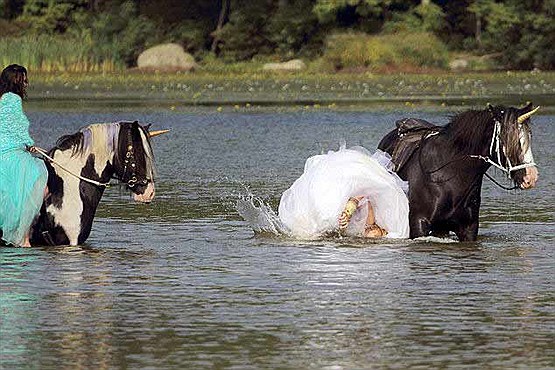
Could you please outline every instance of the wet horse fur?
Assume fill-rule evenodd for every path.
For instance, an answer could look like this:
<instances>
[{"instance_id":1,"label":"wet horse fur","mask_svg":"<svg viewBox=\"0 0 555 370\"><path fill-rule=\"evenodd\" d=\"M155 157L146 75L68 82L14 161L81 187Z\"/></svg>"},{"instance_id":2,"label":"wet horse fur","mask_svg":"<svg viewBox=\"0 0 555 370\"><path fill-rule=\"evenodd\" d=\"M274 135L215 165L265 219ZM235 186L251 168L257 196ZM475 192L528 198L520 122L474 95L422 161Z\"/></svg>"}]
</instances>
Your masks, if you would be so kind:
<instances>
[{"instance_id":1,"label":"wet horse fur","mask_svg":"<svg viewBox=\"0 0 555 370\"><path fill-rule=\"evenodd\" d=\"M72 172L101 183L108 183L113 178L120 180L133 192L136 200L143 202L150 202L154 196L154 172L152 151L147 127L143 127L136 122L103 123L90 125L73 134L61 137L48 153L54 160ZM44 201L38 217L32 226L31 245L76 245L84 243L90 234L95 213L106 187L92 184L79 179L56 165L45 161L48 172L48 188L50 193ZM139 180L137 183L129 182L133 176ZM133 150L129 156L130 145Z\"/></svg>"},{"instance_id":2,"label":"wet horse fur","mask_svg":"<svg viewBox=\"0 0 555 370\"><path fill-rule=\"evenodd\" d=\"M530 104L521 109L501 106L489 107L483 111L471 110L455 115L446 126L436 126L422 120L414 119L406 119L397 122L397 129L390 132L379 142L378 148L392 155L398 175L409 183L409 214L410 238L432 235L444 236L450 232L454 232L460 241L476 241L479 227L479 214L483 176L491 165L485 161L474 156L491 157L490 148L496 119L501 125L500 142L505 149L501 154L501 165L507 166L508 160L514 165L526 163L532 158L531 152L529 120L527 118L521 125L517 123L517 117L532 110ZM538 170L534 167L511 172L511 177L517 186L523 188L534 187ZM518 138L521 133L525 139Z\"/></svg>"}]
</instances>

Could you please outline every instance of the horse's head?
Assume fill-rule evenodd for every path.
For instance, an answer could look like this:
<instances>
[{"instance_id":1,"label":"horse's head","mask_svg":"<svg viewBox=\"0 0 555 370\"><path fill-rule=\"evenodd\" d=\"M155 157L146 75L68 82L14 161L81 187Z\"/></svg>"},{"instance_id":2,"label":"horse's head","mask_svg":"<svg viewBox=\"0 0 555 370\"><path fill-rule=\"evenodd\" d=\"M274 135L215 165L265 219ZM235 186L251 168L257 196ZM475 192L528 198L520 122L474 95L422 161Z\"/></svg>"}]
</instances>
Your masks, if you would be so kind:
<instances>
[{"instance_id":1,"label":"horse's head","mask_svg":"<svg viewBox=\"0 0 555 370\"><path fill-rule=\"evenodd\" d=\"M488 105L488 109L493 118L494 124L494 128L490 151L490 155L491 159L503 168L509 175L517 185L524 189L529 189L534 187L538 178L538 171L532 154L531 139L530 116L536 112L540 107L533 108L530 102L525 107L521 108Z\"/></svg>"},{"instance_id":2,"label":"horse's head","mask_svg":"<svg viewBox=\"0 0 555 370\"><path fill-rule=\"evenodd\" d=\"M114 168L114 176L124 183L128 189L134 193L134 199L139 202L148 203L152 201L155 195L154 178L154 170L153 155L150 143L150 136L148 130L148 126L144 127L140 125L137 121L132 122L120 122L117 144L115 149L113 166Z\"/></svg>"}]
</instances>

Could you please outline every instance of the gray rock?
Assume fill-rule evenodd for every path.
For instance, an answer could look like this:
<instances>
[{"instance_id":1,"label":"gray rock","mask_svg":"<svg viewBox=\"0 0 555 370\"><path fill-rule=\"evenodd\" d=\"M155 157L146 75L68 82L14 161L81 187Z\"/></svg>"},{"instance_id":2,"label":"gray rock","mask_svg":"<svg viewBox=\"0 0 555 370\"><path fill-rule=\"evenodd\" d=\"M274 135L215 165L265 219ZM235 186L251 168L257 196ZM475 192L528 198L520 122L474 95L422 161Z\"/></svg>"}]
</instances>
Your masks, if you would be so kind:
<instances>
[{"instance_id":1,"label":"gray rock","mask_svg":"<svg viewBox=\"0 0 555 370\"><path fill-rule=\"evenodd\" d=\"M267 63L263 65L263 70L272 71L297 71L305 69L306 67L305 63L301 60L299 59L296 59L281 63Z\"/></svg>"},{"instance_id":2,"label":"gray rock","mask_svg":"<svg viewBox=\"0 0 555 370\"><path fill-rule=\"evenodd\" d=\"M469 67L469 63L468 60L464 59L453 59L449 64L450 69L454 71L458 71L465 70Z\"/></svg>"},{"instance_id":3,"label":"gray rock","mask_svg":"<svg viewBox=\"0 0 555 370\"><path fill-rule=\"evenodd\" d=\"M181 45L173 43L168 43L155 46L144 51L139 56L137 62L137 67L141 69L170 70L177 70L190 71L195 69L198 67L192 55L185 52Z\"/></svg>"}]
</instances>

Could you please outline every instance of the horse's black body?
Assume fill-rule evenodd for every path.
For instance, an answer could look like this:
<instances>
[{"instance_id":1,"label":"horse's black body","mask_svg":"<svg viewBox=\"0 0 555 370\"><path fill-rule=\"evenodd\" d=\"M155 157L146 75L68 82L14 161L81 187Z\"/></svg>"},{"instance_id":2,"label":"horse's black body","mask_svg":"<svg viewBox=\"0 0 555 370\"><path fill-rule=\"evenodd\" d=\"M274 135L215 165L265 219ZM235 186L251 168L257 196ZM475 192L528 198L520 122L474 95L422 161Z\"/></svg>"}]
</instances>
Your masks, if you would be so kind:
<instances>
[{"instance_id":1,"label":"horse's black body","mask_svg":"<svg viewBox=\"0 0 555 370\"><path fill-rule=\"evenodd\" d=\"M89 125L75 134L61 137L48 153L59 165L45 161L48 172L48 184L49 195L44 201L39 215L32 228L31 241L32 245L75 245L83 243L89 237L97 208L106 186L93 184L78 178L59 166L61 165L75 174L100 183L108 183L114 178L120 181L135 195L135 199L142 202L149 202L154 196L154 175L153 160L148 131L148 127L142 127L136 121Z\"/></svg>"},{"instance_id":2,"label":"horse's black body","mask_svg":"<svg viewBox=\"0 0 555 370\"><path fill-rule=\"evenodd\" d=\"M446 126L437 126L419 119L405 119L397 122L397 129L390 132L380 141L378 148L390 154L396 167L396 171L401 178L409 182L409 221L411 238L432 235L445 235L452 230L461 241L472 241L477 239L481 198L481 187L484 175L491 165L487 158L503 167L525 163L524 156L525 148L521 148L519 134L525 135L527 145L530 140L527 119L522 123L517 122L518 117L530 111L531 105L521 109L489 106L485 111L468 111L454 116ZM523 168L508 171L517 185L522 184L527 170ZM497 136L501 149L498 156L493 154L491 148L496 135L494 131L496 126L501 129Z\"/></svg>"}]
</instances>

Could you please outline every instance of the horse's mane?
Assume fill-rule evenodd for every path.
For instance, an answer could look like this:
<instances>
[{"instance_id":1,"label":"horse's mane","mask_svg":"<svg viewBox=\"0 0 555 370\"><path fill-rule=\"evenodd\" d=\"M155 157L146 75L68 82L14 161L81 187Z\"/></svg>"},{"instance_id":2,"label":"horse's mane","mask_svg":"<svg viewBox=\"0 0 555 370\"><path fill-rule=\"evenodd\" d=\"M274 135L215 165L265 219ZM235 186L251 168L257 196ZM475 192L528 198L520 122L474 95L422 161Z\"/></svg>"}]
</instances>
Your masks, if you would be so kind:
<instances>
[{"instance_id":1,"label":"horse's mane","mask_svg":"<svg viewBox=\"0 0 555 370\"><path fill-rule=\"evenodd\" d=\"M443 129L443 133L451 145L464 152L469 153L476 153L484 147L484 140L491 140L491 124L493 121L491 113L484 110L479 111L475 110L470 110L452 116L449 123Z\"/></svg>"},{"instance_id":2,"label":"horse's mane","mask_svg":"<svg viewBox=\"0 0 555 370\"><path fill-rule=\"evenodd\" d=\"M85 153L103 151L113 152L117 145L119 133L119 123L100 123L89 125L81 129L76 134L65 135L59 138L56 143L55 148L63 151L70 149L72 150L72 156L81 155Z\"/></svg>"}]
</instances>

